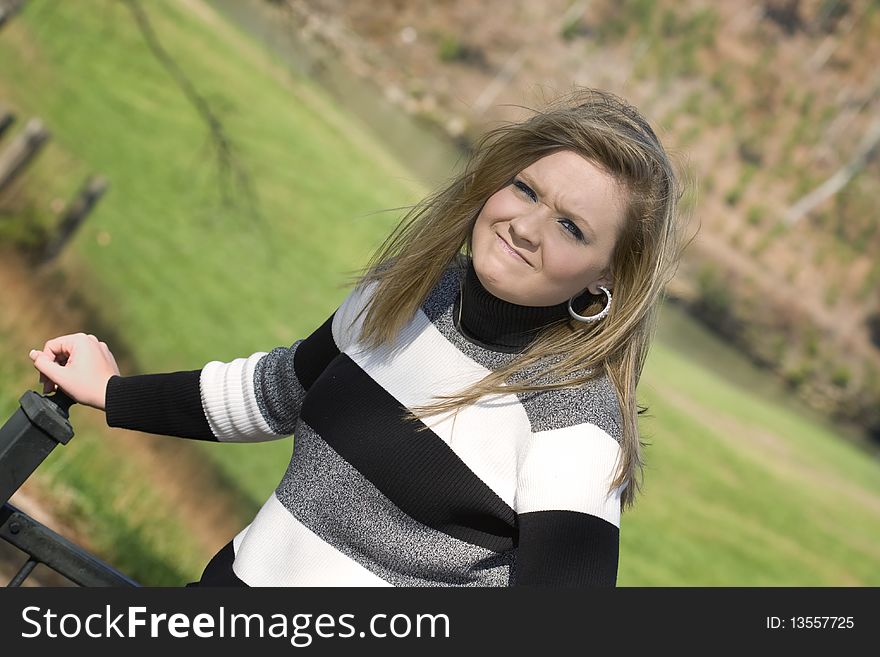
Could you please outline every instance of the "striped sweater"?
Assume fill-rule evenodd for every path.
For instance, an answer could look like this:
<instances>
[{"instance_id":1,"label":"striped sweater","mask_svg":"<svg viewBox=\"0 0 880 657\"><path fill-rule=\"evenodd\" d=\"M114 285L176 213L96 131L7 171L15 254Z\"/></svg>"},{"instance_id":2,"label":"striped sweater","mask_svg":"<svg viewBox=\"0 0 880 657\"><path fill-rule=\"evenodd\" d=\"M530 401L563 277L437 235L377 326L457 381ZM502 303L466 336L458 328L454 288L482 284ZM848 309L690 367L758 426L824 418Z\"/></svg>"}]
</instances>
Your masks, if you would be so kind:
<instances>
[{"instance_id":1,"label":"striped sweater","mask_svg":"<svg viewBox=\"0 0 880 657\"><path fill-rule=\"evenodd\" d=\"M581 388L486 397L458 412L424 418L428 431L402 419L403 409L429 403L437 396L454 393L514 359L518 350L492 346L461 330L470 316L476 326L487 309L465 304L465 319L459 319L461 281L479 280L452 264L392 345L365 351L357 341L363 317L355 319L376 285L355 288L325 323L302 341L228 362L210 361L201 370L111 378L106 391L107 425L167 435L224 442L257 442L294 435L294 452L283 479L250 524L238 533L209 563L198 585L298 586L616 586L621 487L607 494L620 451L621 419L614 389L604 374Z\"/></svg>"}]
</instances>

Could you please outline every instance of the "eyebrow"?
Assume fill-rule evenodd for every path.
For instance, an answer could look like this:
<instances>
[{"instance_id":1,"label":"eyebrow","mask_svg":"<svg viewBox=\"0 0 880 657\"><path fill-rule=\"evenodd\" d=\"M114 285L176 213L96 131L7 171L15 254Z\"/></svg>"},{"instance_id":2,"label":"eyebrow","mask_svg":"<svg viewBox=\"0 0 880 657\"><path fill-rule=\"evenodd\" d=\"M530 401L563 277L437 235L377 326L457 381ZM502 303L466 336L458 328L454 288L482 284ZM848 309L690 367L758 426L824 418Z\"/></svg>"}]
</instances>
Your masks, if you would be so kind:
<instances>
[{"instance_id":1,"label":"eyebrow","mask_svg":"<svg viewBox=\"0 0 880 657\"><path fill-rule=\"evenodd\" d=\"M579 223L585 228L588 235L593 241L597 241L596 235L592 227L586 219L557 206L557 209L568 218L574 220ZM543 193L533 177L524 171L521 171L519 176L525 179L529 184L539 195L544 196Z\"/></svg>"}]
</instances>

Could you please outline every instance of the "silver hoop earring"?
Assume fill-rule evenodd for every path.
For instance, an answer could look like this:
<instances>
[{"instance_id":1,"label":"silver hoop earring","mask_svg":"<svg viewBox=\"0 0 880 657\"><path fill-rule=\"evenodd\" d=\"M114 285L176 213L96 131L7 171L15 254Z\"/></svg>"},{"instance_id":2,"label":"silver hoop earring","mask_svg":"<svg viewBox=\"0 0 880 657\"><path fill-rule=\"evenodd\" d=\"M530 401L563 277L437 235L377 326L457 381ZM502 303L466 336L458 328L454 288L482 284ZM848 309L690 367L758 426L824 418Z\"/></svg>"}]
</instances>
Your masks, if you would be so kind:
<instances>
[{"instance_id":1,"label":"silver hoop earring","mask_svg":"<svg viewBox=\"0 0 880 657\"><path fill-rule=\"evenodd\" d=\"M604 308L597 314L590 316L582 316L575 312L572 307L572 302L578 295L569 299L568 304L568 311L572 318L578 321L589 323L600 320L606 316L611 308L612 296L609 290L603 286L599 286L599 289L603 291L607 297L607 302Z\"/></svg>"}]
</instances>

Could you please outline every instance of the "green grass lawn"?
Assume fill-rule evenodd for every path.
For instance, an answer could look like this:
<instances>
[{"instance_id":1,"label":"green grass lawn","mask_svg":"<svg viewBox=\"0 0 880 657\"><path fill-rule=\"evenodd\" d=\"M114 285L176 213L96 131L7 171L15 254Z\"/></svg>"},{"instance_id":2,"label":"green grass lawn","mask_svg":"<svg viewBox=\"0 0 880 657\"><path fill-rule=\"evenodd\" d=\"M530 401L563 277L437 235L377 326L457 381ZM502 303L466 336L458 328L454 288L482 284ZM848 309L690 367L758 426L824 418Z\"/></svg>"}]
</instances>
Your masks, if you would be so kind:
<instances>
[{"instance_id":1,"label":"green grass lawn","mask_svg":"<svg viewBox=\"0 0 880 657\"><path fill-rule=\"evenodd\" d=\"M640 399L649 406L649 418L642 419L643 438L649 442L643 501L622 520L620 585L832 586L879 585L880 574L880 464L830 426L782 399L765 377L750 373L751 382L731 382L730 369L751 370L735 351L703 331L689 327L689 359L659 339L652 348L640 387ZM665 308L664 323L682 328L677 309Z\"/></svg>"},{"instance_id":2,"label":"green grass lawn","mask_svg":"<svg viewBox=\"0 0 880 657\"><path fill-rule=\"evenodd\" d=\"M367 135L353 141L340 128L339 110L303 81L283 86L264 63L232 48L174 3L148 3L149 14L164 44L221 116L244 169L253 177L261 218L252 217L234 184L228 190L241 201L233 208L222 207L218 177L206 127L146 48L124 3L104 2L101 11L85 12L75 3L52 3L33 1L0 37L0 59L11 64L0 71L0 86L22 115L38 114L52 128L54 153L81 162L79 169L106 173L112 187L71 246L63 263L100 307L104 321L124 336L145 372L197 369L210 360L227 360L291 343L319 326L344 296L344 272L360 265L391 227L395 213L366 216L371 212L416 201L418 191L404 169L381 166L387 159L373 157ZM244 492L257 504L273 489L290 453L289 443L208 451L224 467L239 475ZM98 244L102 232L111 236L108 246ZM46 178L60 173L56 167L45 167Z\"/></svg>"},{"instance_id":3,"label":"green grass lawn","mask_svg":"<svg viewBox=\"0 0 880 657\"><path fill-rule=\"evenodd\" d=\"M89 12L79 3L33 0L0 33L0 96L23 116L40 115L54 133L53 141L28 177L42 200L68 195L88 172L106 174L111 188L62 258L62 271L80 286L107 326L112 326L145 373L199 368L211 360L229 360L294 342L321 324L343 298L345 273L361 265L394 223L399 213L369 213L414 202L422 192L404 165L394 163L379 143L307 81L286 79L242 37L228 39L173 2L144 3L163 43L221 117L259 199L260 216L255 218L242 201L230 207L221 204L217 171L206 126L147 49L124 3L106 2ZM622 519L620 585L880 585L880 466L831 432L745 386L727 381L709 353L697 363L660 343L651 354L640 391L653 416L642 421L648 441L645 497ZM181 583L203 566L172 511L150 503L149 485L123 456L84 436L46 464L46 477L74 496L83 516L92 518L96 545L118 565L147 583ZM261 445L194 445L232 479L254 511L276 486L292 451L290 439ZM17 361L2 370L0 410L9 415L22 391L36 382L25 351L12 339L0 341L1 361ZM227 190L241 201L241 193L227 180ZM35 347L52 336L34 336Z\"/></svg>"},{"instance_id":4,"label":"green grass lawn","mask_svg":"<svg viewBox=\"0 0 880 657\"><path fill-rule=\"evenodd\" d=\"M252 178L259 203L259 218L251 215L240 191L230 184L227 191L238 200L232 207L223 206L217 167L205 125L149 52L123 2L101 3L101 11L83 11L83 4L33 1L0 34L0 95L22 119L37 115L49 126L54 138L28 174L29 190L40 190L41 201L67 197L89 172L106 174L111 187L61 259L62 271L75 281L147 373L199 368L211 360L228 360L292 343L318 327L345 296L345 273L361 265L393 224L395 213L370 213L416 201L421 192L407 171L393 163L375 142L307 81L290 82L270 69L269 62L219 39L174 2L146 4L159 37L224 122L240 162ZM81 435L69 451L54 454L43 470L62 486L74 491L107 535L113 561L131 567L118 535L124 525L143 522L141 504L111 518L100 500L119 498L119 482L137 480L137 473L101 469L100 448ZM255 445L195 445L237 483L254 512L275 487L290 457L291 440ZM179 542L179 533L159 522L148 530L135 527L126 535L150 546L171 565L174 552L163 552L159 544ZM33 371L26 359L4 383L3 411L10 412L24 388L34 384ZM153 567L141 559L133 574L147 580L167 582L186 567ZM54 336L32 336L35 346ZM3 354L8 359L26 357L26 352Z\"/></svg>"}]
</instances>

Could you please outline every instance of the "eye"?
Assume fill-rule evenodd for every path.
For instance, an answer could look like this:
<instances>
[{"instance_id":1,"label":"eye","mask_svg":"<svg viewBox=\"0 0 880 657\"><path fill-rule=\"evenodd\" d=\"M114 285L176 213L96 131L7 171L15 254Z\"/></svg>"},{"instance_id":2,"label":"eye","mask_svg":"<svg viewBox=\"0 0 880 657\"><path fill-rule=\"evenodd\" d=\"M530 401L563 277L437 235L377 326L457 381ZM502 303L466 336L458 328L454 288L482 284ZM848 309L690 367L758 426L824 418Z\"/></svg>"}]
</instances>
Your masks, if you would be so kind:
<instances>
[{"instance_id":1,"label":"eye","mask_svg":"<svg viewBox=\"0 0 880 657\"><path fill-rule=\"evenodd\" d=\"M519 180L514 180L514 186L523 193L527 195L533 202L537 201L537 195L528 185L523 182Z\"/></svg>"},{"instance_id":2,"label":"eye","mask_svg":"<svg viewBox=\"0 0 880 657\"><path fill-rule=\"evenodd\" d=\"M559 220L559 222L565 229L568 233L580 242L584 242L585 240L582 232L574 222L569 219L564 218Z\"/></svg>"}]
</instances>

